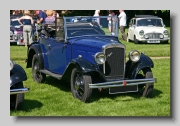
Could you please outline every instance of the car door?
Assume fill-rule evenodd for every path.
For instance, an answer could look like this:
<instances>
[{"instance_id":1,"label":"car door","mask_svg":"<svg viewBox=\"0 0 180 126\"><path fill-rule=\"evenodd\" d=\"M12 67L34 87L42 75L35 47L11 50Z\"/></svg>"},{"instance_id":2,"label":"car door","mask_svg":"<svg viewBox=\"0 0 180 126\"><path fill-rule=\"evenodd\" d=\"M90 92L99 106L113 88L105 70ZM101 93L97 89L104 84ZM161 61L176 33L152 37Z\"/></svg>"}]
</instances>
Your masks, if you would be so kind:
<instances>
[{"instance_id":1,"label":"car door","mask_svg":"<svg viewBox=\"0 0 180 126\"><path fill-rule=\"evenodd\" d=\"M132 31L134 31L133 26L134 19L131 19L129 27L129 32L128 30L129 34L129 39L132 40L133 40L133 36L134 32Z\"/></svg>"},{"instance_id":2,"label":"car door","mask_svg":"<svg viewBox=\"0 0 180 126\"><path fill-rule=\"evenodd\" d=\"M57 40L54 38L48 38L48 42L47 49L48 47L47 55L49 67L49 71L62 75L64 72L66 68L68 62L67 61L69 56L67 56L67 44L65 44L65 43L61 41L61 42Z\"/></svg>"},{"instance_id":3,"label":"car door","mask_svg":"<svg viewBox=\"0 0 180 126\"><path fill-rule=\"evenodd\" d=\"M131 26L131 30L130 33L131 31L130 36L131 34L130 39L133 40L134 40L134 34L136 27L136 19L133 19L133 21Z\"/></svg>"}]
</instances>

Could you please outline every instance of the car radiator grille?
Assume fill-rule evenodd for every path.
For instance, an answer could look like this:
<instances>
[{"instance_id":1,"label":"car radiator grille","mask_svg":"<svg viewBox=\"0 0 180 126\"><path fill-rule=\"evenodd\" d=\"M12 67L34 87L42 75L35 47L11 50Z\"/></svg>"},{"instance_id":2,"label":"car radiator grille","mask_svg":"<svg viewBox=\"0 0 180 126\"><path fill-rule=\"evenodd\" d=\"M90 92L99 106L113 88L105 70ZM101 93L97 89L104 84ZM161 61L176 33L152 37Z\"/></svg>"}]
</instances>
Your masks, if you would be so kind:
<instances>
[{"instance_id":1,"label":"car radiator grille","mask_svg":"<svg viewBox=\"0 0 180 126\"><path fill-rule=\"evenodd\" d=\"M106 60L105 64L104 65L104 72L107 79L120 79L124 77L124 70L125 60L124 62L125 58L125 53L124 48L114 47L116 48L108 48L105 50Z\"/></svg>"},{"instance_id":2,"label":"car radiator grille","mask_svg":"<svg viewBox=\"0 0 180 126\"><path fill-rule=\"evenodd\" d=\"M23 34L14 34L13 37L14 40L17 40L21 39L21 36L23 36ZM15 39L15 38L16 38L17 39Z\"/></svg>"},{"instance_id":3,"label":"car radiator grille","mask_svg":"<svg viewBox=\"0 0 180 126\"><path fill-rule=\"evenodd\" d=\"M149 33L145 34L148 35L149 39L160 39L160 37L161 33Z\"/></svg>"}]
</instances>

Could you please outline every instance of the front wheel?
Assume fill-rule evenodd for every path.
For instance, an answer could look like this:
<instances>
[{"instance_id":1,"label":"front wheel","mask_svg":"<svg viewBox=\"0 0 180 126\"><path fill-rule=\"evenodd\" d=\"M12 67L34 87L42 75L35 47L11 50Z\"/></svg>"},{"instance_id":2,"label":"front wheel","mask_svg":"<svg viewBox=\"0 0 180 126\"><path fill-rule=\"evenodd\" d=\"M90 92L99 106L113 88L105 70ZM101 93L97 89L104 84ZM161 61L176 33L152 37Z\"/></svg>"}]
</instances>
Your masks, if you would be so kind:
<instances>
[{"instance_id":1,"label":"front wheel","mask_svg":"<svg viewBox=\"0 0 180 126\"><path fill-rule=\"evenodd\" d=\"M91 76L87 75L84 75L79 72L75 67L72 71L71 76L71 90L73 97L77 98L77 99L81 100L81 101L86 103L90 101L90 98L92 93L92 89L89 89L89 86L88 86L91 82L92 84L92 81Z\"/></svg>"},{"instance_id":2,"label":"front wheel","mask_svg":"<svg viewBox=\"0 0 180 126\"><path fill-rule=\"evenodd\" d=\"M24 98L24 93L20 93L22 94L18 94L10 95L10 108L13 110L21 110L23 108ZM17 83L14 88L17 88L15 89L19 88L23 88L23 83L21 82L19 83Z\"/></svg>"},{"instance_id":3,"label":"front wheel","mask_svg":"<svg viewBox=\"0 0 180 126\"><path fill-rule=\"evenodd\" d=\"M32 61L32 75L35 82L41 83L45 82L46 76L45 74L40 72L39 69L40 71L39 65L38 58L36 54L34 54Z\"/></svg>"},{"instance_id":4,"label":"front wheel","mask_svg":"<svg viewBox=\"0 0 180 126\"><path fill-rule=\"evenodd\" d=\"M147 98L152 96L154 85L154 83L149 83L145 84L142 84L138 85L138 91L141 96L142 94L142 97L147 97ZM139 72L136 78L139 79L144 79L147 78L145 79L152 78L153 78L153 76L152 72L150 68L146 68L140 71Z\"/></svg>"},{"instance_id":5,"label":"front wheel","mask_svg":"<svg viewBox=\"0 0 180 126\"><path fill-rule=\"evenodd\" d=\"M134 44L138 44L139 42L134 34Z\"/></svg>"}]
</instances>

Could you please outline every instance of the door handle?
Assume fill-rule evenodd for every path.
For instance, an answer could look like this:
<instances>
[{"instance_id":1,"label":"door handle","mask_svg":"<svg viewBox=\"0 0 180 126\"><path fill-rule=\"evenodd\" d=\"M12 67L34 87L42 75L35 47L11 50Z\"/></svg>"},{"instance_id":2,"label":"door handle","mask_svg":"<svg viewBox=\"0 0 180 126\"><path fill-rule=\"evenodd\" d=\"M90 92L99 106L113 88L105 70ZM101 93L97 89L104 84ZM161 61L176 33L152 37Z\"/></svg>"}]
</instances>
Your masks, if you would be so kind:
<instances>
[{"instance_id":1,"label":"door handle","mask_svg":"<svg viewBox=\"0 0 180 126\"><path fill-rule=\"evenodd\" d=\"M52 45L49 44L46 46L50 47Z\"/></svg>"}]
</instances>

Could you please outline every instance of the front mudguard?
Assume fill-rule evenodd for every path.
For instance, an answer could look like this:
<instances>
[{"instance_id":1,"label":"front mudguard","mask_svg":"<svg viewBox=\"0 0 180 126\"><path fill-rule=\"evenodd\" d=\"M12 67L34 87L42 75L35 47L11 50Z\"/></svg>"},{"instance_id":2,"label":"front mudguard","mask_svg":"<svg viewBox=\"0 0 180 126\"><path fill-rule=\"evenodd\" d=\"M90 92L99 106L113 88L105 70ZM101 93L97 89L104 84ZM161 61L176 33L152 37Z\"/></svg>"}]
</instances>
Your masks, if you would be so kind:
<instances>
[{"instance_id":1,"label":"front mudguard","mask_svg":"<svg viewBox=\"0 0 180 126\"><path fill-rule=\"evenodd\" d=\"M126 63L126 68L125 77L131 79L135 79L139 71L143 69L144 68L153 68L154 66L154 64L152 60L147 56L142 53L141 54L140 58L138 62L135 62L135 63L130 60L129 59Z\"/></svg>"},{"instance_id":2,"label":"front mudguard","mask_svg":"<svg viewBox=\"0 0 180 126\"><path fill-rule=\"evenodd\" d=\"M39 43L35 44L37 43L35 43L31 45L28 50L27 55L27 63L26 68L28 68L32 67L32 61L34 54L37 54L38 58L39 61L38 61L40 68L40 69L44 69L44 65L43 54Z\"/></svg>"},{"instance_id":3,"label":"front mudguard","mask_svg":"<svg viewBox=\"0 0 180 126\"><path fill-rule=\"evenodd\" d=\"M64 74L63 73L63 78L70 79L71 73L73 68L77 68L80 73L83 74L88 74L92 76L96 76L97 77L98 75L99 80L106 81L104 74L102 73L98 67L99 66L97 66L86 60L81 58L76 58L78 59L73 59L68 66Z\"/></svg>"},{"instance_id":4,"label":"front mudguard","mask_svg":"<svg viewBox=\"0 0 180 126\"><path fill-rule=\"evenodd\" d=\"M25 71L24 70L20 65L16 64L15 64L13 68L10 72L10 87L13 85L23 81L27 80L27 76Z\"/></svg>"}]
</instances>

